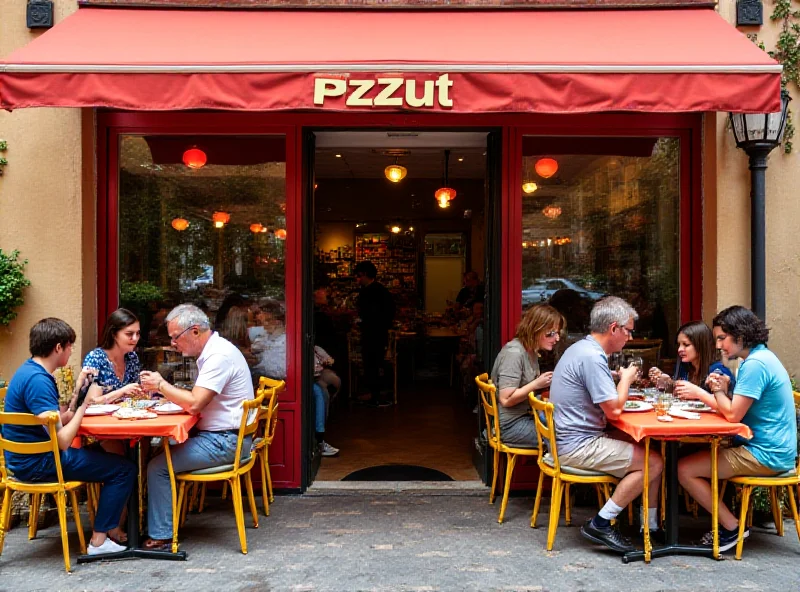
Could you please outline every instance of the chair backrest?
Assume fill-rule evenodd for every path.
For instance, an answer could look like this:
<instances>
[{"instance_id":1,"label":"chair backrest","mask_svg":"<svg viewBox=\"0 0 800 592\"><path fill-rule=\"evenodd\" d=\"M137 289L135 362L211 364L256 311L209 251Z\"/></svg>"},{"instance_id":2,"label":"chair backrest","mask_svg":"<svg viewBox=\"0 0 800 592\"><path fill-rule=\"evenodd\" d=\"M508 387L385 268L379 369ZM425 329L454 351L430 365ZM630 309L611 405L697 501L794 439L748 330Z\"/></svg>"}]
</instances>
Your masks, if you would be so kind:
<instances>
[{"instance_id":1,"label":"chair backrest","mask_svg":"<svg viewBox=\"0 0 800 592\"><path fill-rule=\"evenodd\" d=\"M5 456L1 449L0 452L0 481L5 481L7 474L5 462ZM0 413L4 408L5 399L7 391L7 387L2 387L0 390Z\"/></svg>"},{"instance_id":2,"label":"chair backrest","mask_svg":"<svg viewBox=\"0 0 800 592\"><path fill-rule=\"evenodd\" d=\"M496 387L489 378L487 372L475 377L475 381L478 387L481 400L482 407L484 411L487 433L487 438L491 444L494 439L498 445L501 441L501 437L498 408L496 394Z\"/></svg>"},{"instance_id":3,"label":"chair backrest","mask_svg":"<svg viewBox=\"0 0 800 592\"><path fill-rule=\"evenodd\" d=\"M238 470L241 458L241 451L244 439L248 436L253 435L256 431L259 425L261 416L260 410L265 394L265 390L259 389L254 399L243 402L243 412L239 431L236 451L236 455L234 461L234 470Z\"/></svg>"},{"instance_id":4,"label":"chair backrest","mask_svg":"<svg viewBox=\"0 0 800 592\"><path fill-rule=\"evenodd\" d=\"M263 395L261 411L261 417L264 423L264 437L268 446L274 438L278 417L278 393L285 390L285 381L262 377L260 380L260 386L256 395Z\"/></svg>"},{"instance_id":5,"label":"chair backrest","mask_svg":"<svg viewBox=\"0 0 800 592\"><path fill-rule=\"evenodd\" d=\"M536 429L538 444L540 452L547 449L553 460L553 466L556 472L560 472L560 464L558 458L553 415L554 409L554 404L550 402L546 402L537 398L534 393L530 393L528 397L533 413ZM540 455L539 460L539 464L543 463L544 455ZM543 421L541 416L542 412L545 416Z\"/></svg>"},{"instance_id":6,"label":"chair backrest","mask_svg":"<svg viewBox=\"0 0 800 592\"><path fill-rule=\"evenodd\" d=\"M34 455L50 453L54 454L57 477L59 484L63 485L64 483L60 459L60 451L57 438L57 426L59 415L55 412L50 412L44 417L22 413L12 413L0 412L0 427L5 425L26 426L44 426L49 434L49 439L41 442L19 442L8 439L3 434L3 430L0 430L0 456L4 456L5 451L23 455Z\"/></svg>"},{"instance_id":7,"label":"chair backrest","mask_svg":"<svg viewBox=\"0 0 800 592\"><path fill-rule=\"evenodd\" d=\"M800 417L800 392L793 391L794 402L796 410L796 417ZM800 447L798 450L796 469L796 473L800 476ZM800 429L798 431L798 440L800 440ZM798 429L800 426L798 424Z\"/></svg>"}]
</instances>

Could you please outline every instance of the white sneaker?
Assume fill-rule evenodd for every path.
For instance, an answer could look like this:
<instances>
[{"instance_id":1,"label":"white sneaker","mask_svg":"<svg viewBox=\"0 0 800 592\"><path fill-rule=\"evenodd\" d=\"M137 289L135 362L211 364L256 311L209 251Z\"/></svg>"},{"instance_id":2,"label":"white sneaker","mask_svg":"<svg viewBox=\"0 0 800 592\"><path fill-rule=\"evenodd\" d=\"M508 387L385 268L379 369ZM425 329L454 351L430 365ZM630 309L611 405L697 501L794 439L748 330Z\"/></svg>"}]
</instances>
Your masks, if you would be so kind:
<instances>
[{"instance_id":1,"label":"white sneaker","mask_svg":"<svg viewBox=\"0 0 800 592\"><path fill-rule=\"evenodd\" d=\"M323 441L321 447L321 455L325 457L330 457L335 456L339 453L339 449L336 448L327 443L328 442Z\"/></svg>"},{"instance_id":2,"label":"white sneaker","mask_svg":"<svg viewBox=\"0 0 800 592\"><path fill-rule=\"evenodd\" d=\"M110 537L107 537L105 541L99 546L95 546L90 543L87 550L88 555L97 555L117 553L127 550L127 548L114 542Z\"/></svg>"}]
</instances>

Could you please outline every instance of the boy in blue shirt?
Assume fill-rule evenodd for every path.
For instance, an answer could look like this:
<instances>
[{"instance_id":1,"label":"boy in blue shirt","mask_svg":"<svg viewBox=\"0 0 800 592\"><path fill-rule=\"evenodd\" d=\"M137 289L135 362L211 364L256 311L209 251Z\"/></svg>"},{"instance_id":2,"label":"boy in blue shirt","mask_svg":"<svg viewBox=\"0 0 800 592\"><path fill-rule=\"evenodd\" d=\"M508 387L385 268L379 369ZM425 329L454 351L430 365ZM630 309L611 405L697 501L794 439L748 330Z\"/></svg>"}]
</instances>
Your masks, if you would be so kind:
<instances>
[{"instance_id":1,"label":"boy in blue shirt","mask_svg":"<svg viewBox=\"0 0 800 592\"><path fill-rule=\"evenodd\" d=\"M44 417L53 412L58 412L57 434L63 477L67 481L99 482L103 484L88 551L90 555L113 553L122 551L126 548L112 540L112 536L120 537L119 523L124 506L135 485L137 473L135 465L120 456L91 449L70 447L77 434L87 406L99 401L103 391L96 383L90 387L82 405L75 410L77 393L93 369L84 368L78 378L72 400L67 408L61 408L53 372L68 363L76 337L74 330L64 321L56 318L45 318L31 328L29 346L32 357L19 368L10 381L5 399L5 413L26 413ZM21 455L6 451L6 465L15 478L29 482L53 482L58 480L54 456L50 453L35 455ZM6 425L3 429L4 438L18 442L40 442L49 440L48 432L40 426L26 426Z\"/></svg>"},{"instance_id":2,"label":"boy in blue shirt","mask_svg":"<svg viewBox=\"0 0 800 592\"><path fill-rule=\"evenodd\" d=\"M766 346L770 330L753 312L741 306L732 306L720 312L713 320L713 331L716 344L729 359L742 358L732 399L727 398L730 380L726 375L710 374L707 382L713 394L697 393L683 398L697 398L718 411L728 422L740 422L750 427L754 436L739 446L721 450L718 459L719 480L741 475L758 476L770 476L794 469L797 452L797 431L793 396L790 377L776 356ZM711 488L708 480L711 474L710 452L703 451L679 460L678 470L680 483L698 503L711 512ZM719 507L719 534L720 552L735 547L738 540L739 521L721 501ZM702 544L711 546L713 537L709 533L703 537ZM747 538L751 532L746 528L742 537Z\"/></svg>"}]
</instances>

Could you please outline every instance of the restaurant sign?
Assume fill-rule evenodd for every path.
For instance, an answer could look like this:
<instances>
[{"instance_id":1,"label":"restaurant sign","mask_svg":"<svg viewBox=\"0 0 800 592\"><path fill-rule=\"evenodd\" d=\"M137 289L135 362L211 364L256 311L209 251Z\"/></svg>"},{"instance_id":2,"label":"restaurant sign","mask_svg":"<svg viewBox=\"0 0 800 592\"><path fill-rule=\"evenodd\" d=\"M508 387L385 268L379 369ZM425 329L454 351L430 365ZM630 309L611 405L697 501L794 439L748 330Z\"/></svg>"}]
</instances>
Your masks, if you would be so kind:
<instances>
[{"instance_id":1,"label":"restaurant sign","mask_svg":"<svg viewBox=\"0 0 800 592\"><path fill-rule=\"evenodd\" d=\"M409 78L382 76L371 79L339 78L314 78L314 105L324 107L327 100L344 97L345 107L375 107L442 108L449 109L453 107L453 101L449 94L453 83L448 74L443 74L434 80L418 80Z\"/></svg>"}]
</instances>

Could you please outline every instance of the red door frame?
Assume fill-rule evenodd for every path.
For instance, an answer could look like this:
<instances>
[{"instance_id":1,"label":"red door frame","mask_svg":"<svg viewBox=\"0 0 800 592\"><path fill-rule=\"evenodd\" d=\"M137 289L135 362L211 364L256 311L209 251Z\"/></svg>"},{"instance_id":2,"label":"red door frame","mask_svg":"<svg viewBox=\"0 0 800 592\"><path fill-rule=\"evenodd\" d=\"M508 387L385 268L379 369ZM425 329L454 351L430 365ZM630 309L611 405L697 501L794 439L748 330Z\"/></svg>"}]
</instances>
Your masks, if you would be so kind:
<instances>
[{"instance_id":1,"label":"red door frame","mask_svg":"<svg viewBox=\"0 0 800 592\"><path fill-rule=\"evenodd\" d=\"M98 327L102 327L108 313L118 306L118 148L120 135L165 134L173 135L220 134L255 135L280 134L286 137L286 167L287 231L286 273L287 391L281 396L278 433L270 455L273 479L276 488L295 490L303 488L302 427L300 380L302 353L302 221L305 216L302 177L302 128L368 129L372 128L487 129L502 129L503 138L501 206L502 237L495 247L501 249L502 292L501 297L501 342L509 340L521 313L521 171L523 135L628 136L678 136L681 140L681 244L690 246L681 252L681 319L700 318L701 266L690 264L702 256L701 151L702 115L626 114L557 115L525 114L443 114L343 113L325 112L303 113L195 112L125 112L97 111L98 203L97 233L98 249ZM528 487L527 471L520 471L518 486Z\"/></svg>"}]
</instances>

